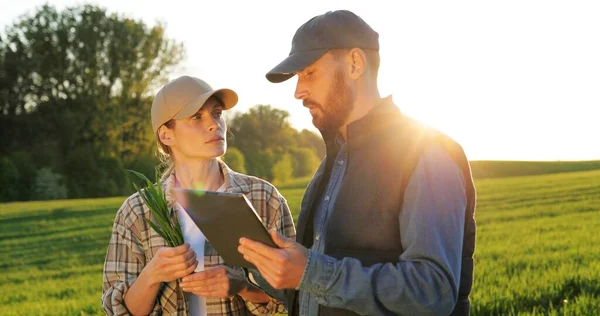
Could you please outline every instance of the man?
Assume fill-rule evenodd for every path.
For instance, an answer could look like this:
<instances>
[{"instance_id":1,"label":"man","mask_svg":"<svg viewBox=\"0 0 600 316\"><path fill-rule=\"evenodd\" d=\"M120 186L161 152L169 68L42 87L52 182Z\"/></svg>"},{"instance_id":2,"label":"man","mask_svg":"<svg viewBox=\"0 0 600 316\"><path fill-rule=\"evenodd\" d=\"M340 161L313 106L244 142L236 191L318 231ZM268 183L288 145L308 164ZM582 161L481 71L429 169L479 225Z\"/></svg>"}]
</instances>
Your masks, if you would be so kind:
<instances>
[{"instance_id":1,"label":"man","mask_svg":"<svg viewBox=\"0 0 600 316\"><path fill-rule=\"evenodd\" d=\"M297 75L298 79L295 95L310 110L314 124L322 133L327 149L327 155L308 187L302 202L297 229L297 243L272 232L279 250L245 238L240 239L239 251L261 272L251 274L263 288L287 289L287 304L290 315L420 315L469 315L469 295L472 283L475 236L475 193L469 164L460 145L441 133L421 125L401 113L390 97L381 99L377 86L377 75L379 64L378 34L363 19L348 11L333 11L313 18L300 27L294 36L290 55L266 75L270 82L281 82Z\"/></svg>"}]
</instances>

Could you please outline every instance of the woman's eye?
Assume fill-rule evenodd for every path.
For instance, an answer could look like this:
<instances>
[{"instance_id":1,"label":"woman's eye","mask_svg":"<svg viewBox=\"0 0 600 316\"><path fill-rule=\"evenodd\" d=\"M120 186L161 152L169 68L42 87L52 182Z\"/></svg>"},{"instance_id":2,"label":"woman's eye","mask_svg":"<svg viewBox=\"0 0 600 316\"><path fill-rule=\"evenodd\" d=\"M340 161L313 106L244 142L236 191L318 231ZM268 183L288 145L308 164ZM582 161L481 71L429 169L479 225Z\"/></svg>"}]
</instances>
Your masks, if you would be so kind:
<instances>
[{"instance_id":1,"label":"woman's eye","mask_svg":"<svg viewBox=\"0 0 600 316\"><path fill-rule=\"evenodd\" d=\"M196 114L192 116L191 119L194 120L200 120L202 118L200 114Z\"/></svg>"},{"instance_id":2,"label":"woman's eye","mask_svg":"<svg viewBox=\"0 0 600 316\"><path fill-rule=\"evenodd\" d=\"M222 115L222 111L218 111L214 113L215 117L220 118Z\"/></svg>"}]
</instances>

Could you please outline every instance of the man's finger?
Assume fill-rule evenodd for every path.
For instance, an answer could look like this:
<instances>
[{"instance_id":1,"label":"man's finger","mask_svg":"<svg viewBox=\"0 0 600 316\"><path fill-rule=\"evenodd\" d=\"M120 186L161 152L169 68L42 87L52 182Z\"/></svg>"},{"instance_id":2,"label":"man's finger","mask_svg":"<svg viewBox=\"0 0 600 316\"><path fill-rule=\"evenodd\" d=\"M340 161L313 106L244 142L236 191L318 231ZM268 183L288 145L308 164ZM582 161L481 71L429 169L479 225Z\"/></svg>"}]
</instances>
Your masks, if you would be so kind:
<instances>
[{"instance_id":1,"label":"man's finger","mask_svg":"<svg viewBox=\"0 0 600 316\"><path fill-rule=\"evenodd\" d=\"M244 255L244 258L255 265L261 274L269 284L273 285L275 280L276 276L280 274L281 265L280 265L269 259L258 255Z\"/></svg>"},{"instance_id":2,"label":"man's finger","mask_svg":"<svg viewBox=\"0 0 600 316\"><path fill-rule=\"evenodd\" d=\"M276 288L276 280L275 276L273 272L269 270L261 271L259 270L263 279L269 284L273 287Z\"/></svg>"},{"instance_id":3,"label":"man's finger","mask_svg":"<svg viewBox=\"0 0 600 316\"><path fill-rule=\"evenodd\" d=\"M281 287L281 280L282 276L286 274L283 261L277 260L273 260L267 257L261 255L260 253L249 250L246 250L244 256L245 259L256 266L259 271L264 279L272 286L277 289ZM284 250L277 250L282 252ZM241 245L240 248L244 248Z\"/></svg>"},{"instance_id":4,"label":"man's finger","mask_svg":"<svg viewBox=\"0 0 600 316\"><path fill-rule=\"evenodd\" d=\"M272 260L277 260L281 259L280 256L279 249L273 248L266 245L260 242L255 241L245 238L241 238L240 241L241 248L238 248L238 251L244 255L248 253L253 252L259 254L264 257L268 258Z\"/></svg>"},{"instance_id":5,"label":"man's finger","mask_svg":"<svg viewBox=\"0 0 600 316\"><path fill-rule=\"evenodd\" d=\"M273 230L274 231L270 231L270 233L271 237L276 245L281 248L286 248L293 247L294 243L292 240L284 236L277 231Z\"/></svg>"},{"instance_id":6,"label":"man's finger","mask_svg":"<svg viewBox=\"0 0 600 316\"><path fill-rule=\"evenodd\" d=\"M276 261L272 259L269 257L264 256L262 253L254 251L254 250L243 247L245 246L240 246L238 249L239 252L243 254L244 259L245 259L259 268L259 269L268 267L274 264Z\"/></svg>"}]
</instances>

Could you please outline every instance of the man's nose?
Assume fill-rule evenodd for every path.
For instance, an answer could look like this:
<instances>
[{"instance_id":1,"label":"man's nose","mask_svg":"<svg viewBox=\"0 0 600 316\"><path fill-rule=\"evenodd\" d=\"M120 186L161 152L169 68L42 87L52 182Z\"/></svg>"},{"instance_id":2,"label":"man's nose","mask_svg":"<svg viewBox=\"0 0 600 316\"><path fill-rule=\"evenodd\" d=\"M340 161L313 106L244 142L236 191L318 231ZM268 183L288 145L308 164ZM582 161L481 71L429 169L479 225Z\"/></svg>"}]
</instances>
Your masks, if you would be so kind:
<instances>
[{"instance_id":1,"label":"man's nose","mask_svg":"<svg viewBox=\"0 0 600 316\"><path fill-rule=\"evenodd\" d=\"M302 100L308 97L309 96L309 92L305 84L304 84L300 82L302 81L298 80L295 91L294 96L297 99Z\"/></svg>"}]
</instances>

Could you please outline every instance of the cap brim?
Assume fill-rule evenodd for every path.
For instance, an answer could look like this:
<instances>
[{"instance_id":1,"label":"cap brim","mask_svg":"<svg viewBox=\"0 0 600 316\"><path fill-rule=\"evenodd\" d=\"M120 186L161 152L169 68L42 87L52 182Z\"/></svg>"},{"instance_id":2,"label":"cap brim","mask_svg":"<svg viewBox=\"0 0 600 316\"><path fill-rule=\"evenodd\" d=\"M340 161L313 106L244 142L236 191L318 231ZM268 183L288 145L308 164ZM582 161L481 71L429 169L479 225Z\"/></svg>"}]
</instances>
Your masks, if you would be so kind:
<instances>
[{"instance_id":1,"label":"cap brim","mask_svg":"<svg viewBox=\"0 0 600 316\"><path fill-rule=\"evenodd\" d=\"M320 57L328 51L328 49L317 49L313 50L295 53L290 55L283 61L266 74L266 79L273 83L279 83L284 81L292 77L299 71L305 68L314 62Z\"/></svg>"},{"instance_id":2,"label":"cap brim","mask_svg":"<svg viewBox=\"0 0 600 316\"><path fill-rule=\"evenodd\" d=\"M187 118L193 115L201 109L204 104L210 97L214 96L218 98L222 101L225 110L230 109L236 105L238 101L238 95L233 90L229 89L218 89L213 91L208 92L201 95L194 100L190 102L177 113L172 119L180 119Z\"/></svg>"},{"instance_id":3,"label":"cap brim","mask_svg":"<svg viewBox=\"0 0 600 316\"><path fill-rule=\"evenodd\" d=\"M238 102L238 97L237 93L230 89L219 89L215 90L213 95L219 98L223 103L225 109L227 110L235 106Z\"/></svg>"}]
</instances>

